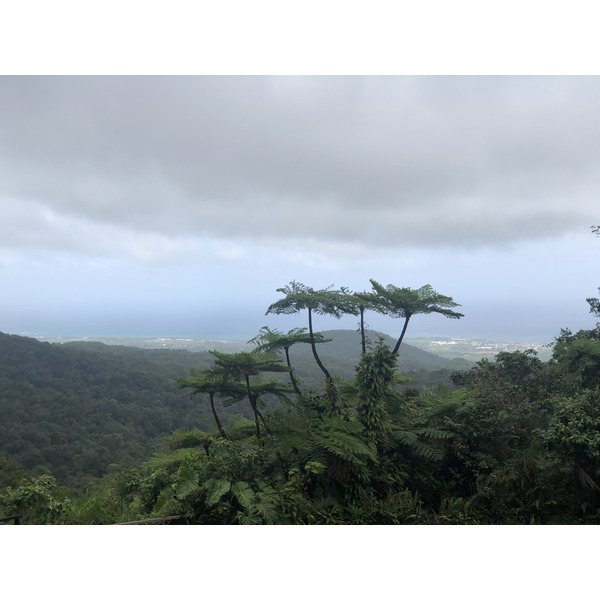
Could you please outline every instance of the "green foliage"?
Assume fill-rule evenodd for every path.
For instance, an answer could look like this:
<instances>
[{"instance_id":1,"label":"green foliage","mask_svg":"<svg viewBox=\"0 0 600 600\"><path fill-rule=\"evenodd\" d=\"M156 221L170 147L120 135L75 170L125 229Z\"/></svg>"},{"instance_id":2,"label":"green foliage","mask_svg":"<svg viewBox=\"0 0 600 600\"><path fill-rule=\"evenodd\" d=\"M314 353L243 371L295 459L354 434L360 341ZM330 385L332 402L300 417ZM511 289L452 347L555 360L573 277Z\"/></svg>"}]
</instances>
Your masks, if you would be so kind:
<instances>
[{"instance_id":1,"label":"green foliage","mask_svg":"<svg viewBox=\"0 0 600 600\"><path fill-rule=\"evenodd\" d=\"M269 328L268 326L261 327L260 334L249 340L257 346L253 351L260 354L276 354L282 350L289 349L294 345L300 343L307 344L311 344L311 338L307 328L295 328L291 330L286 334ZM320 333L316 332L312 335L314 343L326 343L331 341L331 339L326 338Z\"/></svg>"},{"instance_id":2,"label":"green foliage","mask_svg":"<svg viewBox=\"0 0 600 600\"><path fill-rule=\"evenodd\" d=\"M17 485L19 481L27 476L27 472L13 456L5 452L0 452L0 490L2 490L8 486L13 486Z\"/></svg>"},{"instance_id":3,"label":"green foliage","mask_svg":"<svg viewBox=\"0 0 600 600\"><path fill-rule=\"evenodd\" d=\"M190 396L201 394L207 395L209 399L212 413L217 427L221 435L226 438L227 437L216 410L214 402L215 396L226 398L236 401L241 400L244 394L243 388L234 378L238 373L233 376L227 369L219 365L213 365L211 368L202 370L195 369L191 369L189 377L185 378L177 378L176 383L178 388L191 388Z\"/></svg>"},{"instance_id":4,"label":"green foliage","mask_svg":"<svg viewBox=\"0 0 600 600\"><path fill-rule=\"evenodd\" d=\"M207 433L197 429L191 430L181 430L177 429L171 436L165 439L170 450L177 450L183 448L196 448L203 447L207 453L209 448L212 443L212 437Z\"/></svg>"},{"instance_id":5,"label":"green foliage","mask_svg":"<svg viewBox=\"0 0 600 600\"><path fill-rule=\"evenodd\" d=\"M334 316L336 318L341 318L342 314L359 314L351 294L344 289L340 290L332 290L332 286L320 290L316 290L299 282L293 281L288 285L276 291L285 294L284 298L270 305L265 314L294 314L307 309L317 314Z\"/></svg>"},{"instance_id":6,"label":"green foliage","mask_svg":"<svg viewBox=\"0 0 600 600\"><path fill-rule=\"evenodd\" d=\"M94 488L87 491L84 499L72 499L68 505L61 523L93 525L117 523L137 520L142 518L141 508L139 496L139 489L142 479L141 473L136 469L128 469L105 476Z\"/></svg>"},{"instance_id":7,"label":"green foliage","mask_svg":"<svg viewBox=\"0 0 600 600\"><path fill-rule=\"evenodd\" d=\"M326 381L325 392L330 402L335 405L337 397L337 391L331 375L322 362L317 352L312 322L312 313L334 316L339 319L344 314L359 314L355 297L344 288L340 290L332 290L331 287L325 289L317 290L293 280L289 285L276 290L286 295L284 298L270 305L265 314L294 314L306 309L308 313L308 325L311 347L315 361L325 376Z\"/></svg>"},{"instance_id":8,"label":"green foliage","mask_svg":"<svg viewBox=\"0 0 600 600\"><path fill-rule=\"evenodd\" d=\"M413 315L435 313L440 314L448 318L457 319L462 318L464 315L450 309L459 306L452 298L438 293L428 284L415 290L407 287L401 288L390 284L385 287L373 279L369 279L377 299L372 306L378 311L395 318L405 318L404 327L393 351L397 353L404 337L409 321Z\"/></svg>"},{"instance_id":9,"label":"green foliage","mask_svg":"<svg viewBox=\"0 0 600 600\"><path fill-rule=\"evenodd\" d=\"M227 377L244 379L246 386L246 393L255 416L256 435L260 438L259 416L268 431L268 427L264 418L259 410L258 403L261 396L274 395L285 402L290 391L288 387L275 380L264 382L251 383L250 378L258 376L265 372L290 372L291 368L282 364L281 359L275 355L261 355L245 352L240 352L233 354L228 354L215 351L209 351L216 359L215 363Z\"/></svg>"},{"instance_id":10,"label":"green foliage","mask_svg":"<svg viewBox=\"0 0 600 600\"><path fill-rule=\"evenodd\" d=\"M589 304L590 308L590 313L597 317L600 317L600 298L587 298L586 301ZM600 292L600 288L598 288L599 293Z\"/></svg>"},{"instance_id":11,"label":"green foliage","mask_svg":"<svg viewBox=\"0 0 600 600\"><path fill-rule=\"evenodd\" d=\"M139 465L161 446L165 437L177 430L214 432L216 422L208 394L192 388L177 388L173 383L210 370L214 357L207 352L196 353L176 350L151 350L93 343L52 344L0 333L0 381L3 391L0 397L0 491L9 485L14 486L26 476L53 475L59 485L68 485L81 494L108 474ZM326 335L315 333L315 340L335 374L347 379L353 378L361 354L356 334L351 331L336 331ZM427 385L447 378L452 364L446 360L405 345L398 355L405 369L419 369L419 383ZM255 418L243 381L232 381L246 400L235 402L235 394L214 396L215 412L228 436L232 435L231 425L236 417ZM298 343L292 349L299 387L316 394L323 393L323 379L307 343ZM264 393L256 402L262 414L264 405L273 410L291 401L288 392L278 396ZM288 375L284 372L272 374L281 385ZM318 343L321 337L334 340L329 343ZM377 340L377 334L366 332L372 339ZM251 376L251 384L255 383L259 376ZM2 462L2 455L11 463Z\"/></svg>"},{"instance_id":12,"label":"green foliage","mask_svg":"<svg viewBox=\"0 0 600 600\"><path fill-rule=\"evenodd\" d=\"M580 332L574 336L564 331L563 337L555 344L552 359L556 366L556 371L572 389L584 388L589 389L596 389L600 384L600 339L598 339L596 330L591 330L586 337Z\"/></svg>"},{"instance_id":13,"label":"green foliage","mask_svg":"<svg viewBox=\"0 0 600 600\"><path fill-rule=\"evenodd\" d=\"M10 486L0 495L0 516L5 517L18 515L20 522L24 524L53 524L61 522L64 513L69 502L61 491L57 489L56 481L52 476L46 475L24 479L14 488Z\"/></svg>"},{"instance_id":14,"label":"green foliage","mask_svg":"<svg viewBox=\"0 0 600 600\"><path fill-rule=\"evenodd\" d=\"M418 314L438 313L448 318L458 319L465 316L449 309L459 306L452 298L438 293L429 284L417 289L413 289L406 287L400 288L390 284L384 287L373 279L370 280L378 300L373 304L382 312L391 316L405 318Z\"/></svg>"},{"instance_id":15,"label":"green foliage","mask_svg":"<svg viewBox=\"0 0 600 600\"><path fill-rule=\"evenodd\" d=\"M209 403L198 403L195 397L185 396L173 385L173 381L184 376L192 368L208 367L211 357L208 353L130 348L91 343L51 344L23 337L0 333L0 451L10 456L22 470L19 476L1 484L4 471L0 475L0 492L7 485L13 485L25 475L37 476L48 473L56 478L58 484L77 488L81 492L115 470L138 466L156 451L163 438L175 430L198 428L209 432L215 426ZM241 406L220 409L224 425L235 413L251 417L249 407Z\"/></svg>"},{"instance_id":16,"label":"green foliage","mask_svg":"<svg viewBox=\"0 0 600 600\"><path fill-rule=\"evenodd\" d=\"M226 494L231 491L231 484L229 481L220 479L216 480L214 479L206 480L203 485L207 492L206 503L208 507L215 505Z\"/></svg>"},{"instance_id":17,"label":"green foliage","mask_svg":"<svg viewBox=\"0 0 600 600\"><path fill-rule=\"evenodd\" d=\"M298 378L294 375L290 358L289 351L292 346L299 343L312 344L329 342L332 340L326 338L320 333L309 334L306 328L296 328L291 330L286 334L271 329L266 326L260 329L259 335L249 341L257 345L253 352L261 354L269 353L278 354L282 349L285 353L287 364L289 368L291 382L295 392L299 395L301 394Z\"/></svg>"},{"instance_id":18,"label":"green foliage","mask_svg":"<svg viewBox=\"0 0 600 600\"><path fill-rule=\"evenodd\" d=\"M600 468L600 391L585 390L571 397L560 396L552 399L553 405L553 410L547 426L540 434L550 447L573 460L576 464L588 467L594 471ZM596 485L592 483L592 487L600 490Z\"/></svg>"},{"instance_id":19,"label":"green foliage","mask_svg":"<svg viewBox=\"0 0 600 600\"><path fill-rule=\"evenodd\" d=\"M380 444L385 443L391 425L386 407L394 393L393 387L396 356L380 341L372 353L362 355L357 371L355 382L358 420L365 426L365 435Z\"/></svg>"}]
</instances>

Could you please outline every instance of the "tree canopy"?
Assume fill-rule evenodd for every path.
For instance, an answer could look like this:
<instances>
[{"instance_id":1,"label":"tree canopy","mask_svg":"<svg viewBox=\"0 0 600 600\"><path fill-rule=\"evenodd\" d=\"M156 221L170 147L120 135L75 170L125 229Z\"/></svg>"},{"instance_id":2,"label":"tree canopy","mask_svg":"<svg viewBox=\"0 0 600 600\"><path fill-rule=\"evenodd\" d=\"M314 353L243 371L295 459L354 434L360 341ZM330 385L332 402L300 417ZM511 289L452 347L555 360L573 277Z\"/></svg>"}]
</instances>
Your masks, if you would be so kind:
<instances>
[{"instance_id":1,"label":"tree canopy","mask_svg":"<svg viewBox=\"0 0 600 600\"><path fill-rule=\"evenodd\" d=\"M395 318L404 318L405 322L400 336L392 352L397 353L406 332L410 318L417 314L427 314L436 313L452 319L461 319L464 315L450 309L459 306L452 298L438 293L429 284L417 289L406 287L400 288L390 283L385 287L373 279L370 279L376 298L375 306L381 312Z\"/></svg>"}]
</instances>

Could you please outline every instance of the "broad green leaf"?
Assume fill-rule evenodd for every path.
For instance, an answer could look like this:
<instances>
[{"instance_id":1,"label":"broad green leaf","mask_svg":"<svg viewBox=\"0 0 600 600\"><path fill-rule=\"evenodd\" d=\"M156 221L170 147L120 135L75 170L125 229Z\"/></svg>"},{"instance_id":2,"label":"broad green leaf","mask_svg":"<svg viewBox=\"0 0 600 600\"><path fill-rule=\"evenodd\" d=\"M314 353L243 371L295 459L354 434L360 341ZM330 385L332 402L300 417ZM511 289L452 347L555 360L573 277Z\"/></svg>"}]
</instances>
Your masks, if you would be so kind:
<instances>
[{"instance_id":1,"label":"broad green leaf","mask_svg":"<svg viewBox=\"0 0 600 600\"><path fill-rule=\"evenodd\" d=\"M264 523L267 524L273 524L278 516L276 509L275 499L271 496L257 495L257 501L252 508L256 509L261 516Z\"/></svg>"},{"instance_id":2,"label":"broad green leaf","mask_svg":"<svg viewBox=\"0 0 600 600\"><path fill-rule=\"evenodd\" d=\"M261 524L261 519L255 507L251 507L244 512L238 511L237 515L237 519L240 525L254 525Z\"/></svg>"},{"instance_id":3,"label":"broad green leaf","mask_svg":"<svg viewBox=\"0 0 600 600\"><path fill-rule=\"evenodd\" d=\"M180 469L178 474L179 476L178 480L174 486L175 491L178 499L183 499L199 489L198 480L198 475L194 469L188 465L183 465Z\"/></svg>"},{"instance_id":4,"label":"broad green leaf","mask_svg":"<svg viewBox=\"0 0 600 600\"><path fill-rule=\"evenodd\" d=\"M206 505L211 506L215 504L221 499L223 495L230 491L231 485L229 481L223 480L212 480L212 479L204 483L207 491Z\"/></svg>"},{"instance_id":5,"label":"broad green leaf","mask_svg":"<svg viewBox=\"0 0 600 600\"><path fill-rule=\"evenodd\" d=\"M231 490L234 494L240 503L244 508L248 508L252 503L254 499L254 493L248 483L241 481L235 483L231 485Z\"/></svg>"},{"instance_id":6,"label":"broad green leaf","mask_svg":"<svg viewBox=\"0 0 600 600\"><path fill-rule=\"evenodd\" d=\"M175 492L173 488L169 486L163 489L159 495L157 499L154 507L152 512L157 512L162 510L168 503L174 499Z\"/></svg>"}]
</instances>

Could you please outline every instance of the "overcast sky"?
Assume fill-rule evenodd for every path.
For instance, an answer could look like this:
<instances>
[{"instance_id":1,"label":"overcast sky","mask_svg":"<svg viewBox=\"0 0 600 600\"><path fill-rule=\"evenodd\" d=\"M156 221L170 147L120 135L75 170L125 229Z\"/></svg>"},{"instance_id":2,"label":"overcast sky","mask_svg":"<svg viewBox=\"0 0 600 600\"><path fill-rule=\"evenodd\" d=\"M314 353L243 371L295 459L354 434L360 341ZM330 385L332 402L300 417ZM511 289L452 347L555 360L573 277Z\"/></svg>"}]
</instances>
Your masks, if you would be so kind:
<instances>
[{"instance_id":1,"label":"overcast sky","mask_svg":"<svg viewBox=\"0 0 600 600\"><path fill-rule=\"evenodd\" d=\"M0 331L38 335L132 335L249 338L265 323L283 330L304 325L306 317L264 316L267 306L282 296L275 290L294 279L316 288L331 285L370 290L369 278L403 287L429 284L461 304L465 318L457 321L437 316L415 316L407 335L478 337L499 340L551 341L562 327L591 328L596 324L584 299L598 295L600 238L593 236L589 226L600 223L600 77L329 77L215 77L0 77ZM357 320L316 317L317 329L354 328ZM392 334L400 331L400 321L369 315L369 325Z\"/></svg>"}]
</instances>

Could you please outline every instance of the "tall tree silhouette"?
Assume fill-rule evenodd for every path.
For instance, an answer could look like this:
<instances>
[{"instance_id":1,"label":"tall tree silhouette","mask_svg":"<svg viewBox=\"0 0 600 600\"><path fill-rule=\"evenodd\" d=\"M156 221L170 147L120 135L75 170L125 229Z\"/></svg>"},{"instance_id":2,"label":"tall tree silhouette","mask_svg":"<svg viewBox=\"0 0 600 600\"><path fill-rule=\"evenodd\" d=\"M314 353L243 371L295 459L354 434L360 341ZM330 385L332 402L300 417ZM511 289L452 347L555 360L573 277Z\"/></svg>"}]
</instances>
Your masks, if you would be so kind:
<instances>
[{"instance_id":1,"label":"tall tree silhouette","mask_svg":"<svg viewBox=\"0 0 600 600\"><path fill-rule=\"evenodd\" d=\"M225 369L214 365L210 368L201 370L197 369L191 369L190 374L187 378L177 378L176 383L178 389L191 388L190 397L199 394L204 394L208 395L213 416L218 429L222 437L227 439L227 436L216 411L214 401L215 396L236 397L240 397L240 387L228 377Z\"/></svg>"},{"instance_id":2,"label":"tall tree silhouette","mask_svg":"<svg viewBox=\"0 0 600 600\"><path fill-rule=\"evenodd\" d=\"M283 388L281 382L277 381L263 382L271 384L271 388L266 392L263 385L260 395L253 391L251 386L250 377L259 375L264 372L287 372L290 368L284 365L279 357L272 355L259 356L259 355L246 352L240 352L233 354L222 353L211 349L210 353L215 356L217 365L233 376L242 377L245 382L247 395L255 416L256 431L257 437L260 437L259 418L262 420L268 433L269 429L264 417L259 411L257 403L257 398L264 393L273 393L279 395Z\"/></svg>"},{"instance_id":3,"label":"tall tree silhouette","mask_svg":"<svg viewBox=\"0 0 600 600\"><path fill-rule=\"evenodd\" d=\"M371 292L362 291L364 292L354 292L352 295L355 301L355 305L360 315L360 323L361 343L362 353L366 355L366 340L365 331L364 314L366 310L378 311L379 310L377 306L378 296Z\"/></svg>"},{"instance_id":4,"label":"tall tree silhouette","mask_svg":"<svg viewBox=\"0 0 600 600\"><path fill-rule=\"evenodd\" d=\"M344 291L334 290L330 287L323 289L317 290L293 280L289 285L276 290L286 295L284 298L270 305L265 314L294 314L306 309L308 313L308 324L311 347L315 360L325 376L327 386L335 392L335 388L332 376L323 364L317 352L312 320L312 314L329 315L339 319L344 314L359 314L351 296Z\"/></svg>"},{"instance_id":5,"label":"tall tree silhouette","mask_svg":"<svg viewBox=\"0 0 600 600\"><path fill-rule=\"evenodd\" d=\"M590 307L590 312L595 316L600 317L600 298L587 298L586 300ZM593 225L592 228L592 232L600 237L600 225ZM598 288L598 289L600 293L600 288Z\"/></svg>"},{"instance_id":6,"label":"tall tree silhouette","mask_svg":"<svg viewBox=\"0 0 600 600\"><path fill-rule=\"evenodd\" d=\"M392 352L397 354L407 329L411 317L416 314L424 314L437 313L449 318L456 319L463 318L463 314L450 310L458 305L452 298L438 293L429 284L417 289L406 288L399 288L391 284L384 287L373 279L370 279L374 292L378 297L377 304L380 312L395 318L404 318L404 325L400 336Z\"/></svg>"},{"instance_id":7,"label":"tall tree silhouette","mask_svg":"<svg viewBox=\"0 0 600 600\"><path fill-rule=\"evenodd\" d=\"M293 372L289 353L289 349L294 345L298 343L311 343L311 338L307 328L295 328L285 334L276 330L271 330L267 325L261 328L259 335L251 339L250 342L256 344L256 348L251 352L261 354L270 353L277 354L283 350L285 354L287 364L290 369L290 379L295 392L299 395L301 394L296 377ZM321 333L314 333L313 338L315 343L325 343L332 340L328 338L324 338Z\"/></svg>"}]
</instances>

